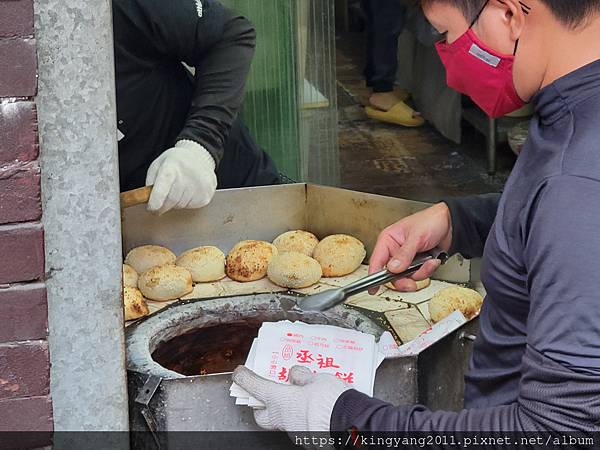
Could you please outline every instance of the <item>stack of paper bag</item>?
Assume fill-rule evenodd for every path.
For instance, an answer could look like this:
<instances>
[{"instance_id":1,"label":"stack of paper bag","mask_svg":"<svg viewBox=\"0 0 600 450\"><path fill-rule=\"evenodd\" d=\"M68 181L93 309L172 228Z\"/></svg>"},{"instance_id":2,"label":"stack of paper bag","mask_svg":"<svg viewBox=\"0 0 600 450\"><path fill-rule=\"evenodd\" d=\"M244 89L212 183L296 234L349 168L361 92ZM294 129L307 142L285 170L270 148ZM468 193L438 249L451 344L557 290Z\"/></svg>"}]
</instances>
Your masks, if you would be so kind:
<instances>
[{"instance_id":1,"label":"stack of paper bag","mask_svg":"<svg viewBox=\"0 0 600 450\"><path fill-rule=\"evenodd\" d=\"M354 389L372 396L376 370L385 357L373 335L338 327L326 325L311 325L300 322L281 321L274 323L264 323L261 328L251 347L245 366L265 378L278 383L289 384L289 371L294 366L305 366L315 373L324 373L332 375L342 380ZM260 408L263 404L234 383L230 389L230 395L236 398L236 404Z\"/></svg>"}]
</instances>

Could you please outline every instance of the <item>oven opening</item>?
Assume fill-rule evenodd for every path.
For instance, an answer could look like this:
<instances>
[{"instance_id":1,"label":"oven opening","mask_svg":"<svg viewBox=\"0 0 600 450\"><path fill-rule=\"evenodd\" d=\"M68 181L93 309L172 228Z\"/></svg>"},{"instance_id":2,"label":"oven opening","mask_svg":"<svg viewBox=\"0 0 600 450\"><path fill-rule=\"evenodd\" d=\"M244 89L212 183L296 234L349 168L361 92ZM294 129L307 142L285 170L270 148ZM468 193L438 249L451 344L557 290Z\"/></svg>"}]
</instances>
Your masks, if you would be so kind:
<instances>
[{"instance_id":1,"label":"oven opening","mask_svg":"<svg viewBox=\"0 0 600 450\"><path fill-rule=\"evenodd\" d=\"M193 376L232 372L237 366L244 364L252 344L253 339L257 337L262 321L249 319L241 321L202 327L189 331L160 344L152 354L152 358L163 367L186 376Z\"/></svg>"}]
</instances>

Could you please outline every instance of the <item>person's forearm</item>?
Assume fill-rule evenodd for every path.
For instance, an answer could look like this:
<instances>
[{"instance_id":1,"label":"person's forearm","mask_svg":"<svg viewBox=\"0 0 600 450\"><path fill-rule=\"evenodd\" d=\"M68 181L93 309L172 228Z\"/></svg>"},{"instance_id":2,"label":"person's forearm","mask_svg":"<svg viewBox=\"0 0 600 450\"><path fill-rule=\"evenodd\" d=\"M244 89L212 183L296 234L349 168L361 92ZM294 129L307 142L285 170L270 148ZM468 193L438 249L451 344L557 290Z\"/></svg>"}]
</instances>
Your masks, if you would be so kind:
<instances>
[{"instance_id":1,"label":"person's forearm","mask_svg":"<svg viewBox=\"0 0 600 450\"><path fill-rule=\"evenodd\" d=\"M486 194L477 196L443 199L450 211L452 226L452 240L449 252L451 254L460 253L467 258L473 258L482 256L486 240L496 215L501 194Z\"/></svg>"},{"instance_id":2,"label":"person's forearm","mask_svg":"<svg viewBox=\"0 0 600 450\"><path fill-rule=\"evenodd\" d=\"M539 353L529 349L523 359L523 367L524 375L518 402L508 405L482 409L464 410L459 412L431 411L420 405L396 407L353 390L348 391L341 395L334 408L330 424L332 432L345 432L354 427L359 432L442 432L513 431L517 432L532 431L588 431L596 428L595 422L599 409L597 395L600 390L600 381L597 376L574 372L545 357Z\"/></svg>"},{"instance_id":3,"label":"person's forearm","mask_svg":"<svg viewBox=\"0 0 600 450\"><path fill-rule=\"evenodd\" d=\"M186 124L178 139L186 139L198 142L210 152L218 165L222 158L224 143L228 136L232 125L238 114L243 100L244 90L254 51L255 41L255 32L250 22L239 16L232 16L227 18L223 26L223 33L219 41L201 56L201 60L195 64L195 90Z\"/></svg>"}]
</instances>

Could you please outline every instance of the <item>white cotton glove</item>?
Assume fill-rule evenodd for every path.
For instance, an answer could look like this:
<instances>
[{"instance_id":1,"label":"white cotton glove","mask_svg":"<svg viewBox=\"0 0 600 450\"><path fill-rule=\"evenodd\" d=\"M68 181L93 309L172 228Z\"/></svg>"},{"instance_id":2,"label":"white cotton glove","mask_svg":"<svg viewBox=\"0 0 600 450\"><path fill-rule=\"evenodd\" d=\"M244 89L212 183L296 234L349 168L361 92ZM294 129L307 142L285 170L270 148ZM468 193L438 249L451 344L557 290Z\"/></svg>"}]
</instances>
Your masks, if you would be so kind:
<instances>
[{"instance_id":1,"label":"white cotton glove","mask_svg":"<svg viewBox=\"0 0 600 450\"><path fill-rule=\"evenodd\" d=\"M255 409L254 414L255 420L260 427L269 430L293 432L301 431L320 432L329 432L331 416L336 402L342 393L351 388L342 381L332 375L326 374L314 374L307 367L295 366L291 368L289 378L291 385L279 384L261 377L249 369L243 366L238 366L233 374L233 381L257 399L265 404L265 409Z\"/></svg>"},{"instance_id":2,"label":"white cotton glove","mask_svg":"<svg viewBox=\"0 0 600 450\"><path fill-rule=\"evenodd\" d=\"M198 143L187 140L179 140L173 148L169 149L156 158L148 170L146 178L146 185L154 185L148 204L148 210L162 214L174 208L179 209L196 209L207 205L212 199L215 193L217 185L217 180L215 172L215 161L209 152Z\"/></svg>"}]
</instances>

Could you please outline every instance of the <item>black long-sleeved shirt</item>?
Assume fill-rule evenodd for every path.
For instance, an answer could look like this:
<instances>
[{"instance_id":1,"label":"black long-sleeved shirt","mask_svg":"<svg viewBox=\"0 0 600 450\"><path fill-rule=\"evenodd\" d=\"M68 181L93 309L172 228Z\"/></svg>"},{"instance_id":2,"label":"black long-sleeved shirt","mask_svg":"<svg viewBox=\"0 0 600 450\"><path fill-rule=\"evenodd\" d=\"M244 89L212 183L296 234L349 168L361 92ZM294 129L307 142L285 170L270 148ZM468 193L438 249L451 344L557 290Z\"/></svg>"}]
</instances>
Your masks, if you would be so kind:
<instances>
[{"instance_id":1,"label":"black long-sleeved shirt","mask_svg":"<svg viewBox=\"0 0 600 450\"><path fill-rule=\"evenodd\" d=\"M255 30L248 20L226 8L217 0L112 0L115 55L121 189L126 190L144 185L147 170L154 159L181 139L191 140L200 144L210 152L218 165L222 158L224 143L241 106L243 93L255 46ZM182 61L195 69L195 77L183 66Z\"/></svg>"},{"instance_id":2,"label":"black long-sleeved shirt","mask_svg":"<svg viewBox=\"0 0 600 450\"><path fill-rule=\"evenodd\" d=\"M483 255L482 280L488 292L480 316L480 327L466 379L465 410L458 412L431 411L420 405L395 407L352 390L344 393L336 403L331 420L332 431L345 431L351 427L367 432L443 431L600 431L600 279L598 275L600 246L600 65L598 61L567 75L541 90L533 100L536 113L531 123L529 138L501 195L448 201L453 221L453 249L471 257Z\"/></svg>"}]
</instances>

